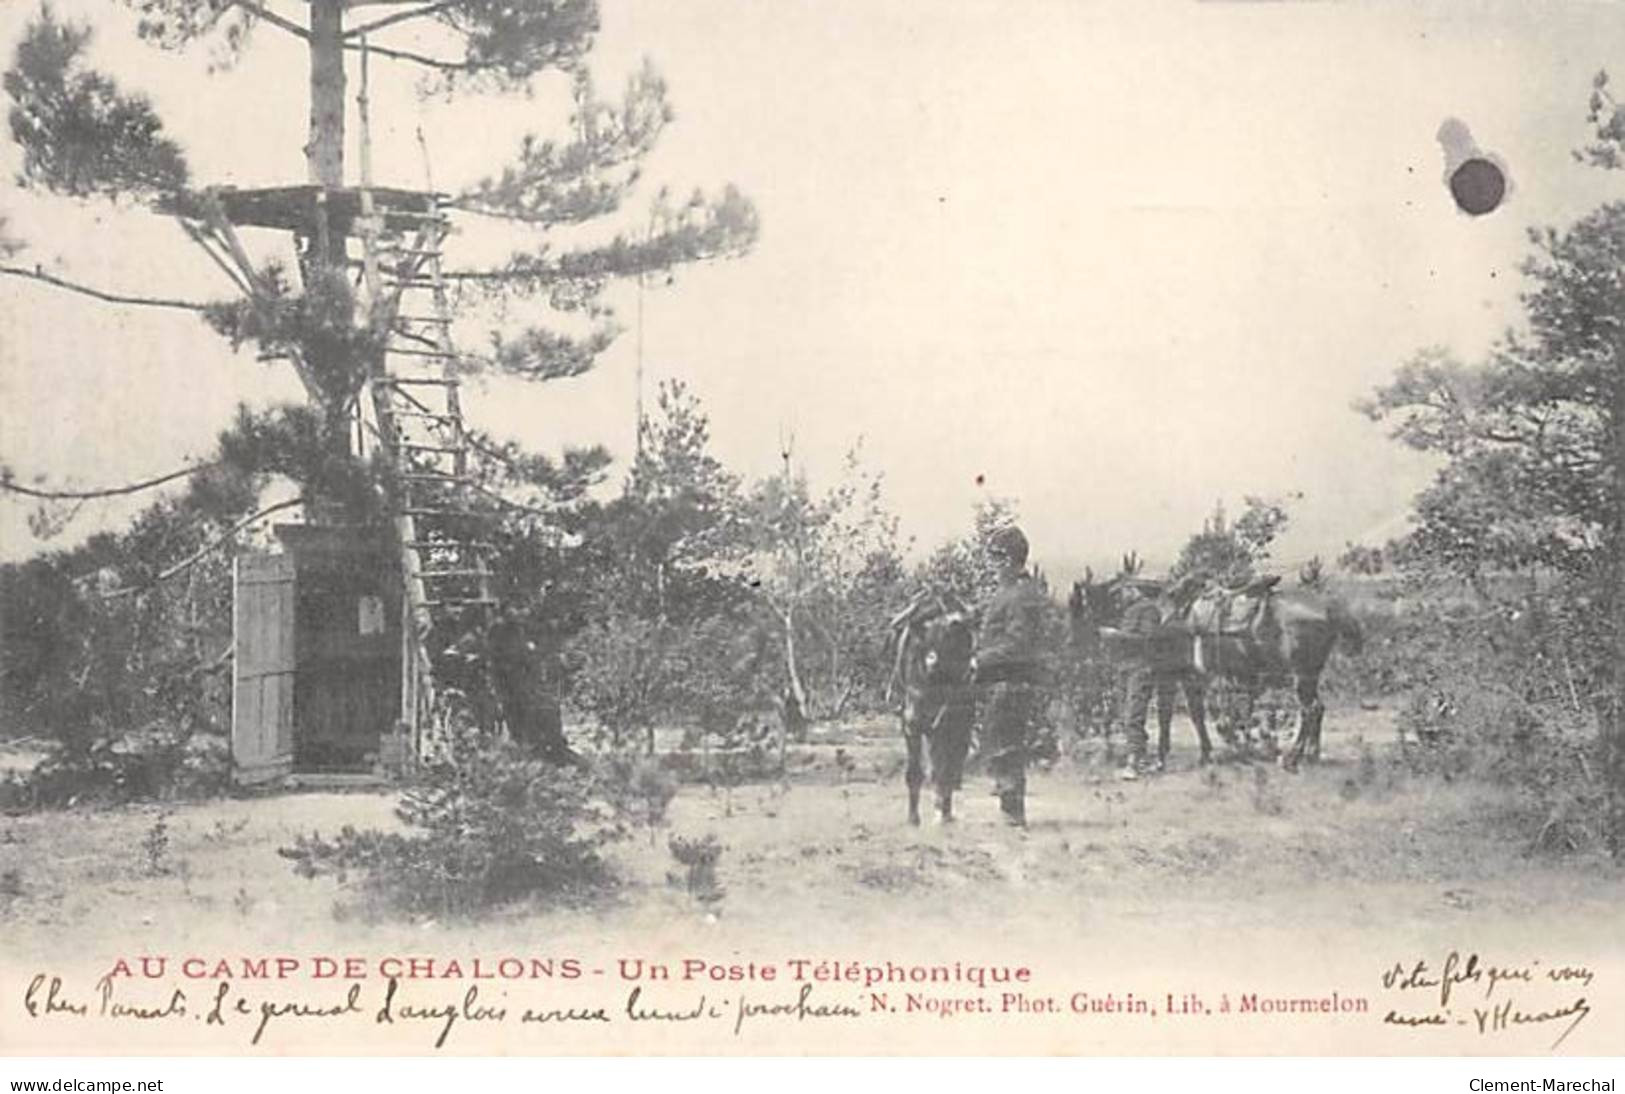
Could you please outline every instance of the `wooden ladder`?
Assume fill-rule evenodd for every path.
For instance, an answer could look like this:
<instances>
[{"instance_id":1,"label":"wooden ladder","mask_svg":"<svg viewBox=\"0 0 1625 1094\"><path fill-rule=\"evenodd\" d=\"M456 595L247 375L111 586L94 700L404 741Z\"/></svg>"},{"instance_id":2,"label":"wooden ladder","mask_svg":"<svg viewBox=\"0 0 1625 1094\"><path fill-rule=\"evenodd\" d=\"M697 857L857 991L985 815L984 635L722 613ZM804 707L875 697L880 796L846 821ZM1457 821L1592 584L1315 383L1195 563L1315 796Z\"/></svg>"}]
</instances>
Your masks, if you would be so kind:
<instances>
[{"instance_id":1,"label":"wooden ladder","mask_svg":"<svg viewBox=\"0 0 1625 1094\"><path fill-rule=\"evenodd\" d=\"M442 250L450 223L433 193L420 211L389 210L383 219L375 215L369 190L362 189L363 268L373 302L374 330L383 338L383 353L369 383L374 430L390 466L389 496L404 585L402 711L408 745L420 760L430 758L439 746L434 664L435 644L487 621L498 603L491 590L491 544L481 537L486 524L470 503L475 484L469 468L468 439L462 415L457 351L452 340L452 315L442 267Z\"/></svg>"}]
</instances>

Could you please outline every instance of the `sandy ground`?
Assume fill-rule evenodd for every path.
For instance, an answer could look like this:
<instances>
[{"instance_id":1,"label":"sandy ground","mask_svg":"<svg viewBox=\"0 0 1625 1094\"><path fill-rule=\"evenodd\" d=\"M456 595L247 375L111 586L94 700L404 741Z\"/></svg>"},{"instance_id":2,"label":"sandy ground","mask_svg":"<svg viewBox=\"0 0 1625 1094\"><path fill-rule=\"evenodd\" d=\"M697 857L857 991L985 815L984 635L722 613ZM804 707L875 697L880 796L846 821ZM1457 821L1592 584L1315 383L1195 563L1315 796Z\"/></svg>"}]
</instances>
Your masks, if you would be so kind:
<instances>
[{"instance_id":1,"label":"sandy ground","mask_svg":"<svg viewBox=\"0 0 1625 1094\"><path fill-rule=\"evenodd\" d=\"M899 744L883 725L844 736L842 765L831 742L806 750L786 786L684 787L652 842L643 834L613 848L619 888L589 906L509 908L477 923L383 920L363 913L355 886L297 877L276 851L302 832L392 825L392 798L384 792L289 792L265 798L15 817L0 822L0 902L9 970L141 953L558 953L570 948L624 955L630 939L648 953L1020 954L1123 968L1248 966L1355 961L1368 973L1393 955L1504 940L1529 952L1530 939L1595 960L1625 956L1622 871L1596 857L1556 860L1525 855L1505 795L1481 784L1448 784L1359 768L1360 741L1381 749L1392 731L1383 712L1341 711L1327 720L1327 762L1292 776L1264 763L1197 767L1188 728L1179 724L1170 772L1127 785L1109 767L1072 757L1032 777L1027 832L1001 826L985 775L969 776L956 825L907 826ZM678 884L666 839L715 833L725 848L717 871L725 894L715 903L696 901ZM162 816L164 841L156 852L153 831Z\"/></svg>"}]
</instances>

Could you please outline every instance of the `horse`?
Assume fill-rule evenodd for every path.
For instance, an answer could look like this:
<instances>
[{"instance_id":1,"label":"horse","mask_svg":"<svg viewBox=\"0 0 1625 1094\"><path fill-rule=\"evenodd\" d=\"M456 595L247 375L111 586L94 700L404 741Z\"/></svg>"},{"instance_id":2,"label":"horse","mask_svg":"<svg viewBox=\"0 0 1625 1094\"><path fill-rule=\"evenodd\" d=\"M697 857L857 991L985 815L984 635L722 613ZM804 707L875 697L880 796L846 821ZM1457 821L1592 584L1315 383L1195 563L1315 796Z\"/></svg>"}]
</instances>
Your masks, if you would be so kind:
<instances>
[{"instance_id":1,"label":"horse","mask_svg":"<svg viewBox=\"0 0 1625 1094\"><path fill-rule=\"evenodd\" d=\"M970 744L975 705L971 681L973 645L972 613L951 594L922 593L890 621L896 647L894 669L886 692L889 701L898 682L902 685L901 727L907 748L908 821L913 825L920 825L919 797L926 778L924 762L928 744L931 778L935 786L938 815L942 822L953 821L952 794L959 788Z\"/></svg>"},{"instance_id":2,"label":"horse","mask_svg":"<svg viewBox=\"0 0 1625 1094\"><path fill-rule=\"evenodd\" d=\"M1319 695L1319 681L1334 648L1340 644L1356 655L1363 647L1363 632L1349 609L1335 597L1299 589L1277 590L1275 577L1256 580L1242 590L1219 591L1201 578L1188 578L1169 590L1170 624L1161 643L1164 655L1203 684L1219 677L1234 683L1242 690L1248 715L1265 687L1291 684L1299 704L1299 722L1292 744L1280 757L1281 766L1291 772L1306 757L1315 763L1320 757L1322 726L1325 710ZM1074 632L1094 633L1097 644L1102 635L1111 635L1124 610L1122 576L1095 584L1087 573L1084 581L1075 582L1070 602Z\"/></svg>"}]
</instances>

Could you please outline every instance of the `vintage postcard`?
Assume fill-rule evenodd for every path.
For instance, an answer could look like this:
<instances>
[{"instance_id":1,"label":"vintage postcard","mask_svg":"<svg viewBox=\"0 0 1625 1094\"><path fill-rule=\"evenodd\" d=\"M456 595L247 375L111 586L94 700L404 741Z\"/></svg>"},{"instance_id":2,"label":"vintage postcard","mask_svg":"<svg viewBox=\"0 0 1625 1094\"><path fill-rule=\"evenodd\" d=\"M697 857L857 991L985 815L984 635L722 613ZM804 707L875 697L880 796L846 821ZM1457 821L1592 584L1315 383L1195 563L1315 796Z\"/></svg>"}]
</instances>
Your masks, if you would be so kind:
<instances>
[{"instance_id":1,"label":"vintage postcard","mask_svg":"<svg viewBox=\"0 0 1625 1094\"><path fill-rule=\"evenodd\" d=\"M1625 1042L1625 101L1625 5L1039 0L10 0L1 7L0 249L0 1051L13 1056L596 1055L1606 1056Z\"/></svg>"}]
</instances>

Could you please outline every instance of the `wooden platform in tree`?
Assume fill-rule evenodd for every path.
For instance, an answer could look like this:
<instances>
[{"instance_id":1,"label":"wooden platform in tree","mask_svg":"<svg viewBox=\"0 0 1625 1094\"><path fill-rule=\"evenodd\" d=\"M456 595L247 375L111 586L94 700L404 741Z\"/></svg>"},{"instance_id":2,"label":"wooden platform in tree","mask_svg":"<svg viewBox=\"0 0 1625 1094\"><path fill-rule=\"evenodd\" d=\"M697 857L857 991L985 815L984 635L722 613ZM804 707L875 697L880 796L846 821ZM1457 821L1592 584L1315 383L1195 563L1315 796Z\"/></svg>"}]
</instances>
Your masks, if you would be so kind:
<instances>
[{"instance_id":1,"label":"wooden platform in tree","mask_svg":"<svg viewBox=\"0 0 1625 1094\"><path fill-rule=\"evenodd\" d=\"M360 214L360 189L352 187L325 190L313 184L258 188L225 187L214 190L227 219L233 226L264 228L309 234L314 230L317 206L325 200L329 218L329 231L340 236L355 234L353 224ZM415 230L434 209L436 201L444 202L447 195L375 186L371 191L375 211L383 215L387 231L409 232ZM174 213L202 218L205 214L201 196L190 196L175 203Z\"/></svg>"}]
</instances>

